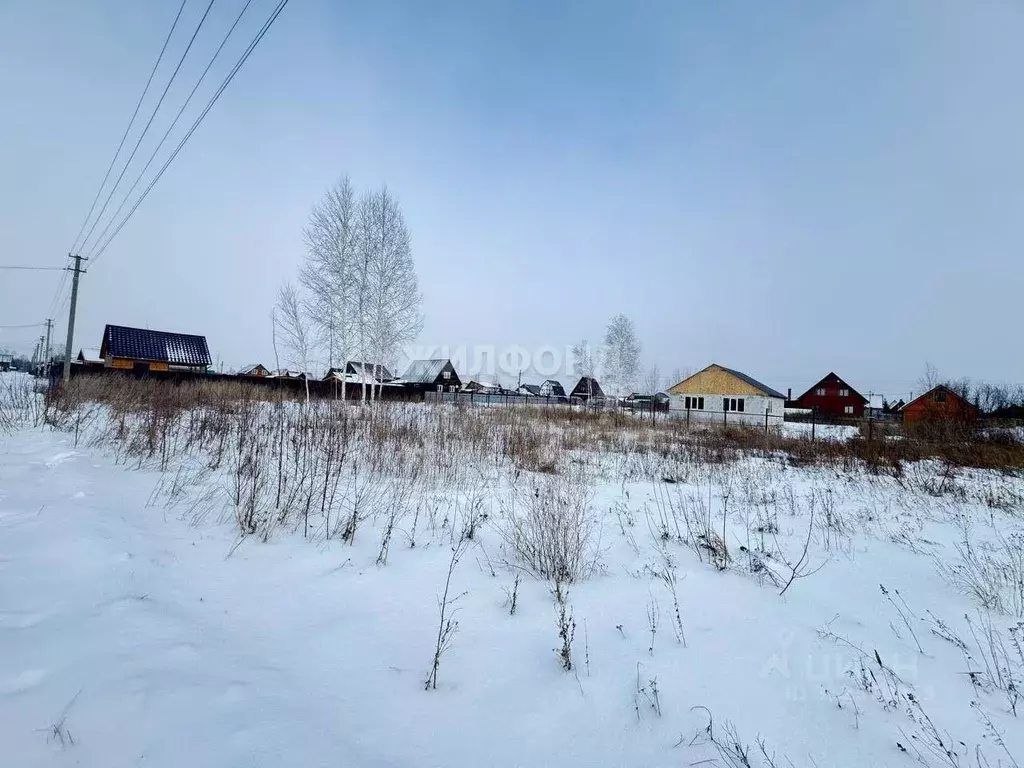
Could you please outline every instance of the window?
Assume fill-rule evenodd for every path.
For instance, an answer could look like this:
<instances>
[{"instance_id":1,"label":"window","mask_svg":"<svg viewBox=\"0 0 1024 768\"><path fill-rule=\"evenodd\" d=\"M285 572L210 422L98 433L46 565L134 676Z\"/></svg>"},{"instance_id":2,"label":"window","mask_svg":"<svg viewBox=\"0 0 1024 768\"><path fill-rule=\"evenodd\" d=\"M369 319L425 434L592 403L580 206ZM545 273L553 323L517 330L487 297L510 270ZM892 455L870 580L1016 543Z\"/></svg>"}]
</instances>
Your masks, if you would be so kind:
<instances>
[{"instance_id":1,"label":"window","mask_svg":"<svg viewBox=\"0 0 1024 768\"><path fill-rule=\"evenodd\" d=\"M449 387L449 391L451 392L455 392L456 390L456 386L454 385L450 385Z\"/></svg>"},{"instance_id":2,"label":"window","mask_svg":"<svg viewBox=\"0 0 1024 768\"><path fill-rule=\"evenodd\" d=\"M439 392L443 392L444 390L444 389L443 385L439 385L441 384L437 385L437 391Z\"/></svg>"},{"instance_id":3,"label":"window","mask_svg":"<svg viewBox=\"0 0 1024 768\"><path fill-rule=\"evenodd\" d=\"M825 396L826 394L826 390L824 387L820 387L816 389L815 394L818 396Z\"/></svg>"},{"instance_id":4,"label":"window","mask_svg":"<svg viewBox=\"0 0 1024 768\"><path fill-rule=\"evenodd\" d=\"M729 405L730 403L729 398L723 398L723 411L728 411L729 409Z\"/></svg>"},{"instance_id":5,"label":"window","mask_svg":"<svg viewBox=\"0 0 1024 768\"><path fill-rule=\"evenodd\" d=\"M685 407L686 411L691 409L691 397L686 395L685 400Z\"/></svg>"},{"instance_id":6,"label":"window","mask_svg":"<svg viewBox=\"0 0 1024 768\"><path fill-rule=\"evenodd\" d=\"M847 405L849 406L845 406L844 410L845 414L853 415L854 411L854 407L851 405Z\"/></svg>"},{"instance_id":7,"label":"window","mask_svg":"<svg viewBox=\"0 0 1024 768\"><path fill-rule=\"evenodd\" d=\"M704 398L700 397L696 399L698 400L697 409L699 410L703 410L704 408Z\"/></svg>"},{"instance_id":8,"label":"window","mask_svg":"<svg viewBox=\"0 0 1024 768\"><path fill-rule=\"evenodd\" d=\"M850 393L849 389L845 388L841 388L839 391L839 396L842 397L848 397Z\"/></svg>"},{"instance_id":9,"label":"window","mask_svg":"<svg viewBox=\"0 0 1024 768\"><path fill-rule=\"evenodd\" d=\"M451 372L447 370L446 370L442 372L442 378L445 380L449 380L451 377Z\"/></svg>"},{"instance_id":10,"label":"window","mask_svg":"<svg viewBox=\"0 0 1024 768\"><path fill-rule=\"evenodd\" d=\"M940 392L936 392L934 398L936 402L946 402L946 392L942 391L938 391Z\"/></svg>"},{"instance_id":11,"label":"window","mask_svg":"<svg viewBox=\"0 0 1024 768\"><path fill-rule=\"evenodd\" d=\"M738 406L737 409L739 412L743 412L745 404L744 398L739 398L738 400L734 400L734 403Z\"/></svg>"}]
</instances>

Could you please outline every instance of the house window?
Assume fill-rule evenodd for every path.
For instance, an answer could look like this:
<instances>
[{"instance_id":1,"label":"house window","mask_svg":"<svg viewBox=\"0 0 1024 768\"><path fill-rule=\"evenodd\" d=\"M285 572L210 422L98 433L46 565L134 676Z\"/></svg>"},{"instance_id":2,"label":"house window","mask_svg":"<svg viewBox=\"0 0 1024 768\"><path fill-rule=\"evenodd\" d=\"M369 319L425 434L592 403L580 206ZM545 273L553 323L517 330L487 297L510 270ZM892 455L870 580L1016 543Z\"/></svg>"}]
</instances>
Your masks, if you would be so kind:
<instances>
[{"instance_id":1,"label":"house window","mask_svg":"<svg viewBox=\"0 0 1024 768\"><path fill-rule=\"evenodd\" d=\"M851 405L847 405L849 406L845 406L844 411L847 414L852 415L854 412L854 407Z\"/></svg>"},{"instance_id":2,"label":"house window","mask_svg":"<svg viewBox=\"0 0 1024 768\"><path fill-rule=\"evenodd\" d=\"M437 391L439 392L443 392L444 390L444 389L443 385L439 385L441 384L437 385Z\"/></svg>"},{"instance_id":3,"label":"house window","mask_svg":"<svg viewBox=\"0 0 1024 768\"><path fill-rule=\"evenodd\" d=\"M729 409L729 398L723 398L723 411L728 411Z\"/></svg>"},{"instance_id":4,"label":"house window","mask_svg":"<svg viewBox=\"0 0 1024 768\"><path fill-rule=\"evenodd\" d=\"M820 387L816 389L815 394L818 396L825 396L826 394L826 390L824 387Z\"/></svg>"},{"instance_id":5,"label":"house window","mask_svg":"<svg viewBox=\"0 0 1024 768\"><path fill-rule=\"evenodd\" d=\"M935 393L934 398L936 402L946 402L946 393L943 391Z\"/></svg>"},{"instance_id":6,"label":"house window","mask_svg":"<svg viewBox=\"0 0 1024 768\"><path fill-rule=\"evenodd\" d=\"M703 410L704 408L704 397L700 397L695 399L697 399L697 409L699 410Z\"/></svg>"},{"instance_id":7,"label":"house window","mask_svg":"<svg viewBox=\"0 0 1024 768\"><path fill-rule=\"evenodd\" d=\"M447 370L446 370L442 372L442 378L445 380L449 380L451 377L451 372Z\"/></svg>"},{"instance_id":8,"label":"house window","mask_svg":"<svg viewBox=\"0 0 1024 768\"><path fill-rule=\"evenodd\" d=\"M738 398L740 399L734 400L734 404L738 407L735 409L740 412L744 412L745 403L744 398Z\"/></svg>"},{"instance_id":9,"label":"house window","mask_svg":"<svg viewBox=\"0 0 1024 768\"><path fill-rule=\"evenodd\" d=\"M849 389L843 388L842 387L839 391L839 396L842 397L848 397L850 393L849 394Z\"/></svg>"},{"instance_id":10,"label":"house window","mask_svg":"<svg viewBox=\"0 0 1024 768\"><path fill-rule=\"evenodd\" d=\"M685 400L685 407L686 411L691 409L691 397L686 395Z\"/></svg>"},{"instance_id":11,"label":"house window","mask_svg":"<svg viewBox=\"0 0 1024 768\"><path fill-rule=\"evenodd\" d=\"M454 385L450 385L449 387L449 391L451 392L455 392L456 390L456 386Z\"/></svg>"}]
</instances>

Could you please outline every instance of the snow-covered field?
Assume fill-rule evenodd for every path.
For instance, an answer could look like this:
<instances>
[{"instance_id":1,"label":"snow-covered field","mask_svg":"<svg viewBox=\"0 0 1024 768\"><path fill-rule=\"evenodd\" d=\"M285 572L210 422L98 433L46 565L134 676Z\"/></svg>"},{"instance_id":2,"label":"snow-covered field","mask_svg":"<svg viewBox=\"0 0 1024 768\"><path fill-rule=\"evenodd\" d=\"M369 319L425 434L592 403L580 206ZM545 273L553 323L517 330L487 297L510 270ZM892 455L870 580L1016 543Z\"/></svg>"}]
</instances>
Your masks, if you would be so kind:
<instances>
[{"instance_id":1,"label":"snow-covered field","mask_svg":"<svg viewBox=\"0 0 1024 768\"><path fill-rule=\"evenodd\" d=\"M789 465L784 456L709 457L641 449L656 431L617 441L585 424L522 423L574 444L541 473L518 466L510 433L527 428L481 412L392 406L393 418L430 439L409 441L408 454L377 477L370 472L372 446L346 434L347 451L334 457L339 479L325 481L311 511L279 500L305 482L290 445L306 426L276 444L272 425L299 408L264 409L265 439L232 428L219 464L213 457L217 436L185 440L199 426L188 418L126 427L104 408L81 409L59 429L24 425L0 439L0 764L15 766L790 766L1014 766L1024 759L1024 702L1015 701L1024 673L1024 583L1024 478L922 462L896 475ZM530 545L568 556L578 579L555 587L531 566ZM451 572L446 608L451 623L433 687L425 691L439 637L439 608ZM364 434L392 442L401 431L385 415ZM270 469L266 475L245 468L254 455ZM554 538L538 529L561 520ZM239 521L257 532L240 538Z\"/></svg>"}]
</instances>

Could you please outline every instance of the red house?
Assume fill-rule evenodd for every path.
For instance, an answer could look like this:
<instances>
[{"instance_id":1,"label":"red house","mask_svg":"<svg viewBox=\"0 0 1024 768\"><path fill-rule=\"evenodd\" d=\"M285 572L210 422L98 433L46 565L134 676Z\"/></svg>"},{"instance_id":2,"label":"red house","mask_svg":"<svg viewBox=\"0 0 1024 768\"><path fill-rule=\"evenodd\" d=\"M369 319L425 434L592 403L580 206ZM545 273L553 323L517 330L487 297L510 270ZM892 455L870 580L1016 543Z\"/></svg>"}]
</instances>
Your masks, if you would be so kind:
<instances>
[{"instance_id":1,"label":"red house","mask_svg":"<svg viewBox=\"0 0 1024 768\"><path fill-rule=\"evenodd\" d=\"M979 416L978 408L944 385L939 385L913 400L904 407L903 412L904 423L908 425L924 421L934 421L957 422L967 424L974 422Z\"/></svg>"},{"instance_id":2,"label":"red house","mask_svg":"<svg viewBox=\"0 0 1024 768\"><path fill-rule=\"evenodd\" d=\"M796 407L815 410L819 414L827 416L858 418L863 416L865 407L869 401L834 373L832 371L795 401Z\"/></svg>"}]
</instances>

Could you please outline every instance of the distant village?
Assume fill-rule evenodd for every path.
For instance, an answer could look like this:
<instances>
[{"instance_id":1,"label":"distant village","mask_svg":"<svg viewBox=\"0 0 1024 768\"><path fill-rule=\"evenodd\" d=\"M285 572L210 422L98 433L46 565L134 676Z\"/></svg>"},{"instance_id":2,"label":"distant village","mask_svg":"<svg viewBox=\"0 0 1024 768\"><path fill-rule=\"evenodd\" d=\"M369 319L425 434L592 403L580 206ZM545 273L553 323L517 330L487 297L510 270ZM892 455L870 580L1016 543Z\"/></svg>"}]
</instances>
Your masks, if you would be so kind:
<instances>
[{"instance_id":1,"label":"distant village","mask_svg":"<svg viewBox=\"0 0 1024 768\"><path fill-rule=\"evenodd\" d=\"M172 380L207 379L241 381L320 397L463 403L485 405L580 405L597 408L616 408L662 414L687 419L769 427L786 420L852 423L865 420L915 422L927 419L971 423L983 416L979 408L948 385L938 384L907 402L872 401L833 371L796 397L770 387L748 373L713 363L660 392L635 392L623 397L606 393L596 378L582 375L568 393L560 381L520 382L514 389L476 380L464 381L450 359L413 360L400 375L379 363L347 360L342 367L330 367L322 378L306 372L272 368L255 362L232 374L215 373L205 336L111 325L106 325L97 358L89 358L81 351L70 367L72 376L114 372L141 377ZM12 357L0 357L0 370L11 367ZM60 365L51 365L47 375L60 376ZM1020 417L1015 408L1003 415Z\"/></svg>"}]
</instances>

